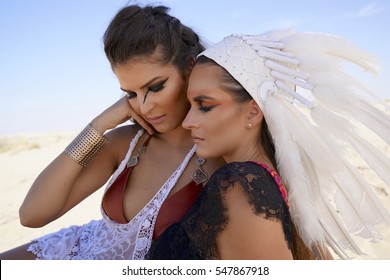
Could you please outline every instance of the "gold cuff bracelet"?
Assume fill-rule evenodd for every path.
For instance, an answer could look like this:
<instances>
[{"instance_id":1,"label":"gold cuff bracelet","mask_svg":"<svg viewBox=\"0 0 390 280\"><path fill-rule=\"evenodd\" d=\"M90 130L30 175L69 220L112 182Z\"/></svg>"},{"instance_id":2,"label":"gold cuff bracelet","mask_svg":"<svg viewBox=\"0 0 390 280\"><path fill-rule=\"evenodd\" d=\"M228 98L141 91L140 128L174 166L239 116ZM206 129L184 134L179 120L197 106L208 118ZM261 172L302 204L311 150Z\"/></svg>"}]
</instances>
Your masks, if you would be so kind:
<instances>
[{"instance_id":1,"label":"gold cuff bracelet","mask_svg":"<svg viewBox=\"0 0 390 280\"><path fill-rule=\"evenodd\" d=\"M97 131L89 123L80 133L65 149L65 153L71 158L75 161L82 166L86 166L94 159L97 154L101 152L108 142L108 139Z\"/></svg>"}]
</instances>

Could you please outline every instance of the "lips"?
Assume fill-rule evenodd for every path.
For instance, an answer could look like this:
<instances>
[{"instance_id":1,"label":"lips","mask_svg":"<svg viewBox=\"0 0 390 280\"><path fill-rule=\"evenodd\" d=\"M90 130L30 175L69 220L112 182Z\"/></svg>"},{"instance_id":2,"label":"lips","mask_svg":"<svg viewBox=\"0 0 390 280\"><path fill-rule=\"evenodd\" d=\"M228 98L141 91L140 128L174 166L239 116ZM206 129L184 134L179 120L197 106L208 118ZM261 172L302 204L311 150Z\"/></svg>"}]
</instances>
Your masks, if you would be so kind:
<instances>
[{"instance_id":1,"label":"lips","mask_svg":"<svg viewBox=\"0 0 390 280\"><path fill-rule=\"evenodd\" d=\"M193 135L192 134L193 141L194 143L198 143L206 139Z\"/></svg>"},{"instance_id":2,"label":"lips","mask_svg":"<svg viewBox=\"0 0 390 280\"><path fill-rule=\"evenodd\" d=\"M152 124L152 125L156 125L160 124L165 120L166 116L167 115L162 115L160 116L152 117L148 118L150 117L147 118L148 122Z\"/></svg>"}]
</instances>

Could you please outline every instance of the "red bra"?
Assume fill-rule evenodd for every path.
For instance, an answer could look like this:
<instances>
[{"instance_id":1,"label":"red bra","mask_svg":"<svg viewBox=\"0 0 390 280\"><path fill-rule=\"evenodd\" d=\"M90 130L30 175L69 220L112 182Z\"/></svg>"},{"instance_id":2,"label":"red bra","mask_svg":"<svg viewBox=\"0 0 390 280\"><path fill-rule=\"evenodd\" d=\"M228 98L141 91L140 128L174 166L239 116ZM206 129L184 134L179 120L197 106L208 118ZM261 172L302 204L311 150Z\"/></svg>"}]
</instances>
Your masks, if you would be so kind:
<instances>
[{"instance_id":1,"label":"red bra","mask_svg":"<svg viewBox=\"0 0 390 280\"><path fill-rule=\"evenodd\" d=\"M153 235L153 239L157 238L164 230L172 224L180 221L193 204L199 193L203 189L203 184L197 185L193 180L184 187L167 198L162 204L157 217ZM112 184L103 196L102 205L103 210L110 219L119 223L126 224L129 222L124 215L123 206L123 197L128 178L133 168L134 167L126 167ZM145 143L146 145L149 138Z\"/></svg>"}]
</instances>

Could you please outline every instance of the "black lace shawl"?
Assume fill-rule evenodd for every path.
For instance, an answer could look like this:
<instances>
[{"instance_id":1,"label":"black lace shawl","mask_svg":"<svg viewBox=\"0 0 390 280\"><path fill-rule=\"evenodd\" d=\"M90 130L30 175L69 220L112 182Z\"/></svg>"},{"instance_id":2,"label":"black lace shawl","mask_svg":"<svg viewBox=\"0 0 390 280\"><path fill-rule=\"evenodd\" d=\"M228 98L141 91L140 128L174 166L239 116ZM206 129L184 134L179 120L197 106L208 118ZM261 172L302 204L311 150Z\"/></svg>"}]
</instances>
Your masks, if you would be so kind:
<instances>
[{"instance_id":1,"label":"black lace shawl","mask_svg":"<svg viewBox=\"0 0 390 280\"><path fill-rule=\"evenodd\" d=\"M225 165L215 172L199 195L194 204L180 222L174 224L169 227L160 235L158 239L154 240L148 253L145 259L166 259L170 260L175 259L185 260L192 259L218 259L219 257L215 240L217 235L224 230L225 226L228 224L227 207L224 202L224 196L229 188L236 187L241 187L247 196L248 202L251 206L255 215L260 215L268 219L282 221L286 241L290 250L292 246L291 219L287 205L279 190L278 186L269 172L261 166L253 162L233 162ZM259 232L259 238L261 238L261 232Z\"/></svg>"}]
</instances>

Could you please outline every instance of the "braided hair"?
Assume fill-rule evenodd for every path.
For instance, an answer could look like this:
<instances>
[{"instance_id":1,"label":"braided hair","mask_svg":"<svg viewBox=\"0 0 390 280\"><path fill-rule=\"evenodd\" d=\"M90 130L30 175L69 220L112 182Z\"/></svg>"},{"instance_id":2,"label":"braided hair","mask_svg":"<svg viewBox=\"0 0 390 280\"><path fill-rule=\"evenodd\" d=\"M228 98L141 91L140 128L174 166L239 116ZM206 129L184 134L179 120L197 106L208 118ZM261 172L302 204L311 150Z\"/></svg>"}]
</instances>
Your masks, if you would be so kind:
<instances>
[{"instance_id":1,"label":"braided hair","mask_svg":"<svg viewBox=\"0 0 390 280\"><path fill-rule=\"evenodd\" d=\"M158 56L159 62L163 64L172 63L176 66L181 73L185 73L188 69L189 62L195 59L198 54L204 50L204 46L200 41L199 36L189 27L183 24L176 18L168 14L170 8L163 6L152 6L150 5L143 7L136 5L132 5L123 8L117 13L110 23L103 37L105 53L112 67L122 64L136 57L149 56L158 51Z\"/></svg>"}]
</instances>

